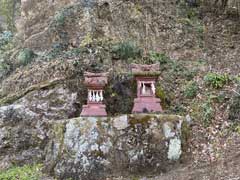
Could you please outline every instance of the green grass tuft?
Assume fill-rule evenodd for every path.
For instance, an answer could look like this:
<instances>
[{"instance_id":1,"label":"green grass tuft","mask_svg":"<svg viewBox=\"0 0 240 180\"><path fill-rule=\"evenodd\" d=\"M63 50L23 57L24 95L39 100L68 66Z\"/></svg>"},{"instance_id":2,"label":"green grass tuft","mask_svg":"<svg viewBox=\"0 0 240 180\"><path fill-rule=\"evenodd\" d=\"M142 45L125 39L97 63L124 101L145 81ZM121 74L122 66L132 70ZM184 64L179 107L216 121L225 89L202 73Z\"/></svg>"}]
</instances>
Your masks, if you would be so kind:
<instances>
[{"instance_id":1,"label":"green grass tuft","mask_svg":"<svg viewBox=\"0 0 240 180\"><path fill-rule=\"evenodd\" d=\"M114 45L112 48L113 57L116 59L127 60L131 58L131 59L135 59L141 57L142 55L142 50L133 43L128 41L129 42L122 42Z\"/></svg>"},{"instance_id":2,"label":"green grass tuft","mask_svg":"<svg viewBox=\"0 0 240 180\"><path fill-rule=\"evenodd\" d=\"M197 83L192 81L189 81L185 87L184 90L184 96L188 98L193 98L197 95L198 87Z\"/></svg>"},{"instance_id":3,"label":"green grass tuft","mask_svg":"<svg viewBox=\"0 0 240 180\"><path fill-rule=\"evenodd\" d=\"M230 81L230 79L228 75L226 74L210 73L208 73L208 74L204 76L204 80L207 85L212 87L213 88L217 88L215 89L221 88Z\"/></svg>"},{"instance_id":4,"label":"green grass tuft","mask_svg":"<svg viewBox=\"0 0 240 180\"><path fill-rule=\"evenodd\" d=\"M26 165L22 167L13 167L5 171L0 172L0 180L40 180L42 175L41 170L42 170L42 166L38 164L33 166Z\"/></svg>"}]
</instances>

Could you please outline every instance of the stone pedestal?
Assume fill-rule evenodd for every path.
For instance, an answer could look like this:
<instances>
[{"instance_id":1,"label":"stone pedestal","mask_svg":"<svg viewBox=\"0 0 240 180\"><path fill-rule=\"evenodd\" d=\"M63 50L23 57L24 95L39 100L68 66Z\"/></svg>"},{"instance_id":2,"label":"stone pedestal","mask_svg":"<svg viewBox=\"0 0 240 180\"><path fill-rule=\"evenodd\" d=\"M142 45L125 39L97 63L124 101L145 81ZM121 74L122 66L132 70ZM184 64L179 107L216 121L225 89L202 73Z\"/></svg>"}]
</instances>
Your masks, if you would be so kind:
<instances>
[{"instance_id":1,"label":"stone pedestal","mask_svg":"<svg viewBox=\"0 0 240 180\"><path fill-rule=\"evenodd\" d=\"M88 117L93 116L98 117L96 116L102 117L107 116L106 107L103 103L103 98L104 100L103 93L104 92L103 89L104 87L107 83L107 73L91 73L87 72L84 74L85 78L85 83L88 89L88 96L87 105L83 105L81 115L83 117Z\"/></svg>"},{"instance_id":2,"label":"stone pedestal","mask_svg":"<svg viewBox=\"0 0 240 180\"><path fill-rule=\"evenodd\" d=\"M147 65L131 64L132 71L135 78L137 82L137 98L134 99L134 106L132 110L132 113L158 113L162 112L162 108L160 104L161 100L160 99L155 97L156 83L158 77L160 72L159 71L159 64Z\"/></svg>"},{"instance_id":3,"label":"stone pedestal","mask_svg":"<svg viewBox=\"0 0 240 180\"><path fill-rule=\"evenodd\" d=\"M106 107L104 104L92 103L91 104L83 105L82 109L81 116L84 117L96 116L103 117L107 116Z\"/></svg>"},{"instance_id":4,"label":"stone pedestal","mask_svg":"<svg viewBox=\"0 0 240 180\"><path fill-rule=\"evenodd\" d=\"M135 98L134 101L134 106L132 110L132 113L158 113L162 112L162 108L160 104L160 102L161 102L159 98L149 97L142 97L138 98Z\"/></svg>"}]
</instances>

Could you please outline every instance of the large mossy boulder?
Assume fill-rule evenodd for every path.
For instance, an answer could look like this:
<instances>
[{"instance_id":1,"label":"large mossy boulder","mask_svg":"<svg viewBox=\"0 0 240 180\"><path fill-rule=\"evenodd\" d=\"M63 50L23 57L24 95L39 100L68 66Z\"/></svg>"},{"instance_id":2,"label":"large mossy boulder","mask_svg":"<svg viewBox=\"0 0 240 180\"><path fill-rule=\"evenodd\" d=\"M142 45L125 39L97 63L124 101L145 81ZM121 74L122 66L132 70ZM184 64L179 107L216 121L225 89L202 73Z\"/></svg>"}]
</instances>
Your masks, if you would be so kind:
<instances>
[{"instance_id":1,"label":"large mossy boulder","mask_svg":"<svg viewBox=\"0 0 240 180\"><path fill-rule=\"evenodd\" d=\"M60 85L46 89L40 89L30 92L23 97L17 100L13 104L0 107L0 170L8 168L14 165L20 165L36 163L41 163L45 156L44 152L45 146L49 139L47 134L48 130L48 122L51 118L51 120L67 119L76 116L75 113L78 114L78 110L76 106L77 100L76 101L77 95L75 92L71 92L67 87Z\"/></svg>"},{"instance_id":2,"label":"large mossy boulder","mask_svg":"<svg viewBox=\"0 0 240 180\"><path fill-rule=\"evenodd\" d=\"M187 144L185 140L188 129L184 126L186 122L183 117L174 115L140 114L113 116L102 118L91 117L85 118L82 117L70 119L77 116L80 107L76 106L77 100L77 94L66 87L68 86L55 85L44 88L35 88L19 99L15 100L13 104L0 107L0 170L6 169L12 166L29 164L42 163L49 174L53 175L58 179L96 180L122 176L157 174L168 171L181 157Z\"/></svg>"},{"instance_id":3,"label":"large mossy boulder","mask_svg":"<svg viewBox=\"0 0 240 180\"><path fill-rule=\"evenodd\" d=\"M96 118L92 117L86 118L78 118L60 121L51 123L51 127L48 133L50 140L46 149L46 160L45 164L49 172L53 172L58 179L65 179L69 178L73 179L88 180L106 179L107 177L118 176L127 176L132 174L136 175L144 174L144 175L164 172L168 171L175 162L178 161L182 153L181 142L181 126L184 121L182 117L174 115L153 115L143 114L141 115L124 115L112 118Z\"/></svg>"}]
</instances>

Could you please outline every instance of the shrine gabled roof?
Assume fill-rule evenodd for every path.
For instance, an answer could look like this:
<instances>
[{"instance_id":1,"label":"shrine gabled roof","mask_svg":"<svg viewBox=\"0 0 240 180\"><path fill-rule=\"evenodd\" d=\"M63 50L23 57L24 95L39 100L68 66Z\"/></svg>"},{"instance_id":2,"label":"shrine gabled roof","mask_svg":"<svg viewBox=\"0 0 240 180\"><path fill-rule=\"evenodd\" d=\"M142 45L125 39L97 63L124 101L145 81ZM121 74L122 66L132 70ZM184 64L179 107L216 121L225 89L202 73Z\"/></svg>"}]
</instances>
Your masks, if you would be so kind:
<instances>
[{"instance_id":1,"label":"shrine gabled roof","mask_svg":"<svg viewBox=\"0 0 240 180\"><path fill-rule=\"evenodd\" d=\"M84 83L89 86L103 86L107 84L108 78L108 73L96 73L86 72L84 73L85 81Z\"/></svg>"},{"instance_id":2,"label":"shrine gabled roof","mask_svg":"<svg viewBox=\"0 0 240 180\"><path fill-rule=\"evenodd\" d=\"M153 64L149 65L143 64L137 64L133 63L130 65L131 69L131 70L134 75L141 76L156 76L160 75L160 64L158 63Z\"/></svg>"}]
</instances>

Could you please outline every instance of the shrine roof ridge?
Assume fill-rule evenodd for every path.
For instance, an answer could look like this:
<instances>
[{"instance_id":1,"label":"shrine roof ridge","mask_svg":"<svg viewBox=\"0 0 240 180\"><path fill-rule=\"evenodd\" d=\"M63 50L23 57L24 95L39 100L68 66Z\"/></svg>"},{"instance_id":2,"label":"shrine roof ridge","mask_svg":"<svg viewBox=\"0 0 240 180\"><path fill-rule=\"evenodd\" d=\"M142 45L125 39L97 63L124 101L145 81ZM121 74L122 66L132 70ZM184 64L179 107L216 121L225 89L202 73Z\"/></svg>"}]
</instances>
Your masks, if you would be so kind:
<instances>
[{"instance_id":1,"label":"shrine roof ridge","mask_svg":"<svg viewBox=\"0 0 240 180\"><path fill-rule=\"evenodd\" d=\"M132 63L131 65L130 63L131 70L134 75L143 76L156 76L160 75L160 64L158 63L148 65L146 64L140 64Z\"/></svg>"},{"instance_id":2,"label":"shrine roof ridge","mask_svg":"<svg viewBox=\"0 0 240 180\"><path fill-rule=\"evenodd\" d=\"M84 73L85 78L86 77L90 77L88 78L93 77L107 77L109 74L109 72L107 72L95 73L86 71Z\"/></svg>"},{"instance_id":3,"label":"shrine roof ridge","mask_svg":"<svg viewBox=\"0 0 240 180\"><path fill-rule=\"evenodd\" d=\"M100 73L85 72L85 74L84 72L85 81L84 83L89 86L105 86L103 85L107 84L108 79L108 75L109 73L108 72Z\"/></svg>"}]
</instances>

